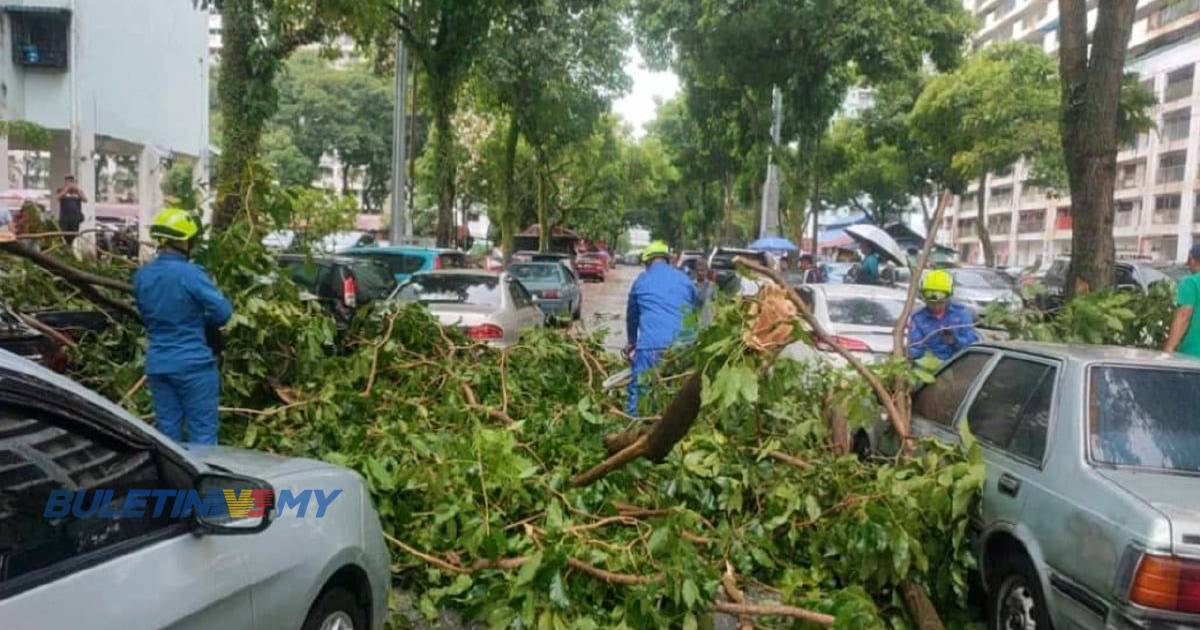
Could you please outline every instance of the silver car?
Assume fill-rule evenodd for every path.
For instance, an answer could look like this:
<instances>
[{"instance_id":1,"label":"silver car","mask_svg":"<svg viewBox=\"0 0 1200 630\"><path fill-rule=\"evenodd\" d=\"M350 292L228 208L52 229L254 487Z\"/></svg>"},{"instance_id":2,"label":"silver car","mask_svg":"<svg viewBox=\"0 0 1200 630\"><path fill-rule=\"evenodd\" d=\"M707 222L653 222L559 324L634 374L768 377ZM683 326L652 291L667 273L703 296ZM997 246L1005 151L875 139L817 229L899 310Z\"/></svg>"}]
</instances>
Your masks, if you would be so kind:
<instances>
[{"instance_id":1,"label":"silver car","mask_svg":"<svg viewBox=\"0 0 1200 630\"><path fill-rule=\"evenodd\" d=\"M1198 628L1200 622L1200 361L1157 352L1098 346L1006 343L975 345L954 357L913 398L913 433L958 442L958 427L965 422L982 447L986 464L985 489L974 537L988 601L989 629Z\"/></svg>"},{"instance_id":2,"label":"silver car","mask_svg":"<svg viewBox=\"0 0 1200 630\"><path fill-rule=\"evenodd\" d=\"M0 350L0 625L7 630L51 628L316 629L382 628L386 619L391 562L376 512L362 478L354 472L322 462L220 447L185 449L92 391L15 355Z\"/></svg>"},{"instance_id":3,"label":"silver car","mask_svg":"<svg viewBox=\"0 0 1200 630\"><path fill-rule=\"evenodd\" d=\"M459 327L471 338L501 347L515 344L526 330L545 325L545 316L536 303L536 299L517 279L506 272L497 273L478 270L443 270L415 274L408 282L398 286L392 299L408 303L415 302L423 304L445 326Z\"/></svg>"}]
</instances>

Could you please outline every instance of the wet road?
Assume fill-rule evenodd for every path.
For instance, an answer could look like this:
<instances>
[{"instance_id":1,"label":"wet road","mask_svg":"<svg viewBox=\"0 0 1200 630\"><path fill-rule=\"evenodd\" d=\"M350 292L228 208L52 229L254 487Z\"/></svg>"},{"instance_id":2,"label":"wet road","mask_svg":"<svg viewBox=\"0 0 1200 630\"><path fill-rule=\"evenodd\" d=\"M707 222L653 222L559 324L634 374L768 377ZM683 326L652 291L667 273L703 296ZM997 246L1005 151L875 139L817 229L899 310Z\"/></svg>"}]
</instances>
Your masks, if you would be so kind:
<instances>
[{"instance_id":1,"label":"wet road","mask_svg":"<svg viewBox=\"0 0 1200 630\"><path fill-rule=\"evenodd\" d=\"M621 350L625 344L625 314L627 298L630 286L640 271L640 267L620 265L608 272L605 282L585 282L584 287L583 310L583 325L590 329L604 328L608 333L605 340L605 346L615 351Z\"/></svg>"}]
</instances>

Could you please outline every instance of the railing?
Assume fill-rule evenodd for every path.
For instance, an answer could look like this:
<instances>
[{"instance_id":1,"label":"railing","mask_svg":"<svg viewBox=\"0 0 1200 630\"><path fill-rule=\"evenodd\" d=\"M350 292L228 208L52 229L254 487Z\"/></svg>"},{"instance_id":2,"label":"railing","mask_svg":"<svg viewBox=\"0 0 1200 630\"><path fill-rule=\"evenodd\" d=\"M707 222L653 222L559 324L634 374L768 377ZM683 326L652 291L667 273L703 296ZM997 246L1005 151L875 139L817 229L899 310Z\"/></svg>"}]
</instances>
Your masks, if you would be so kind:
<instances>
[{"instance_id":1,"label":"railing","mask_svg":"<svg viewBox=\"0 0 1200 630\"><path fill-rule=\"evenodd\" d=\"M1185 164L1174 165L1160 166L1156 176L1156 183L1161 184L1179 182L1184 180Z\"/></svg>"}]
</instances>

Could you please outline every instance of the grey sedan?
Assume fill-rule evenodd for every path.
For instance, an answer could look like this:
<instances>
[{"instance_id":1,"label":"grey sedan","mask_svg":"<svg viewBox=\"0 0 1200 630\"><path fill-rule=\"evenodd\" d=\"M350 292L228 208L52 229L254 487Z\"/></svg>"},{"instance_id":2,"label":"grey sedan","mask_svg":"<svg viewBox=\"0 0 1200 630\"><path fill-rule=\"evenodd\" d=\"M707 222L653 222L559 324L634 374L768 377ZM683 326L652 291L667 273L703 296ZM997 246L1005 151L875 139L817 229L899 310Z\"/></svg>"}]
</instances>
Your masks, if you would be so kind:
<instances>
[{"instance_id":1,"label":"grey sedan","mask_svg":"<svg viewBox=\"0 0 1200 630\"><path fill-rule=\"evenodd\" d=\"M220 447L185 449L95 393L13 354L0 350L0 625L7 630L46 628L128 629L133 628L191 628L342 630L384 627L390 583L389 558L377 514L362 478L352 471L321 462Z\"/></svg>"},{"instance_id":2,"label":"grey sedan","mask_svg":"<svg viewBox=\"0 0 1200 630\"><path fill-rule=\"evenodd\" d=\"M976 345L957 355L937 373L935 381L913 394L913 433L958 442L958 427L965 423L981 443L986 463L986 483L974 538L988 600L988 626L993 629L1200 628L1200 362L1157 352L1097 346L1009 343Z\"/></svg>"}]
</instances>

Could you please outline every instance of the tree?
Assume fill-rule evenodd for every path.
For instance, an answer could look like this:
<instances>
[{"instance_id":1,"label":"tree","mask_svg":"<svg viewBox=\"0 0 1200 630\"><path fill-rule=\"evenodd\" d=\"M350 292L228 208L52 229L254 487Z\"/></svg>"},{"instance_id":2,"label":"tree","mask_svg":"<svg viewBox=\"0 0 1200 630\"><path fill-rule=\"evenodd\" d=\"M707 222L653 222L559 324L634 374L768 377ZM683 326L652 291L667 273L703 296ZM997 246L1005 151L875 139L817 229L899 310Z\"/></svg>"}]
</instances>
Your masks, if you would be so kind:
<instances>
[{"instance_id":1,"label":"tree","mask_svg":"<svg viewBox=\"0 0 1200 630\"><path fill-rule=\"evenodd\" d=\"M498 19L496 31L489 39L478 64L475 81L486 104L506 114L502 187L505 192L500 219L502 243L509 243L516 227L515 162L518 143L524 140L533 152L539 188L535 198L544 249L550 242L548 196L554 193L551 166L561 151L592 136L602 113L607 110L612 99L628 88L629 80L623 70L624 54L631 40L622 23L626 0L567 0L551 3L543 3L518 11L507 12Z\"/></svg>"},{"instance_id":2,"label":"tree","mask_svg":"<svg viewBox=\"0 0 1200 630\"><path fill-rule=\"evenodd\" d=\"M275 112L277 101L275 78L288 55L300 46L318 42L331 36L329 25L333 24L337 11L346 9L338 4L313 0L194 0L203 9L216 9L222 16L222 48L220 82L217 87L221 126L221 153L218 159L217 195L213 223L218 230L228 226L244 210L242 197L249 165L260 152L261 139L268 122Z\"/></svg>"},{"instance_id":3,"label":"tree","mask_svg":"<svg viewBox=\"0 0 1200 630\"><path fill-rule=\"evenodd\" d=\"M820 157L830 173L823 199L835 205L851 207L863 213L876 225L882 225L900 219L911 203L913 179L904 152L897 146L884 142L872 146L869 141L867 127L861 120L843 119L834 123L823 145Z\"/></svg>"},{"instance_id":4,"label":"tree","mask_svg":"<svg viewBox=\"0 0 1200 630\"><path fill-rule=\"evenodd\" d=\"M1088 37L1088 3L1084 0L1059 0L1059 62L1061 81L1062 146L1071 193L1071 212L1073 217L1072 256L1067 286L1068 293L1083 292L1112 286L1115 249L1113 237L1114 215L1114 191L1124 62L1138 0L1112 0L1098 4L1093 36Z\"/></svg>"},{"instance_id":5,"label":"tree","mask_svg":"<svg viewBox=\"0 0 1200 630\"><path fill-rule=\"evenodd\" d=\"M987 173L1009 168L1021 158L1030 157L1039 160L1054 159L1060 151L1058 136L1058 113L1055 69L1052 59L1039 48L1023 44L1012 43L987 48L971 57L954 72L932 78L915 104L909 120L914 133L945 168L938 178L944 185L961 195L970 179L978 180L976 227L987 266L995 265L995 256L987 225L985 200Z\"/></svg>"},{"instance_id":6,"label":"tree","mask_svg":"<svg viewBox=\"0 0 1200 630\"><path fill-rule=\"evenodd\" d=\"M276 180L284 186L310 187L317 172L316 163L311 158L298 148L289 129L281 126L273 126L263 136L262 144L267 162L272 166Z\"/></svg>"}]
</instances>

